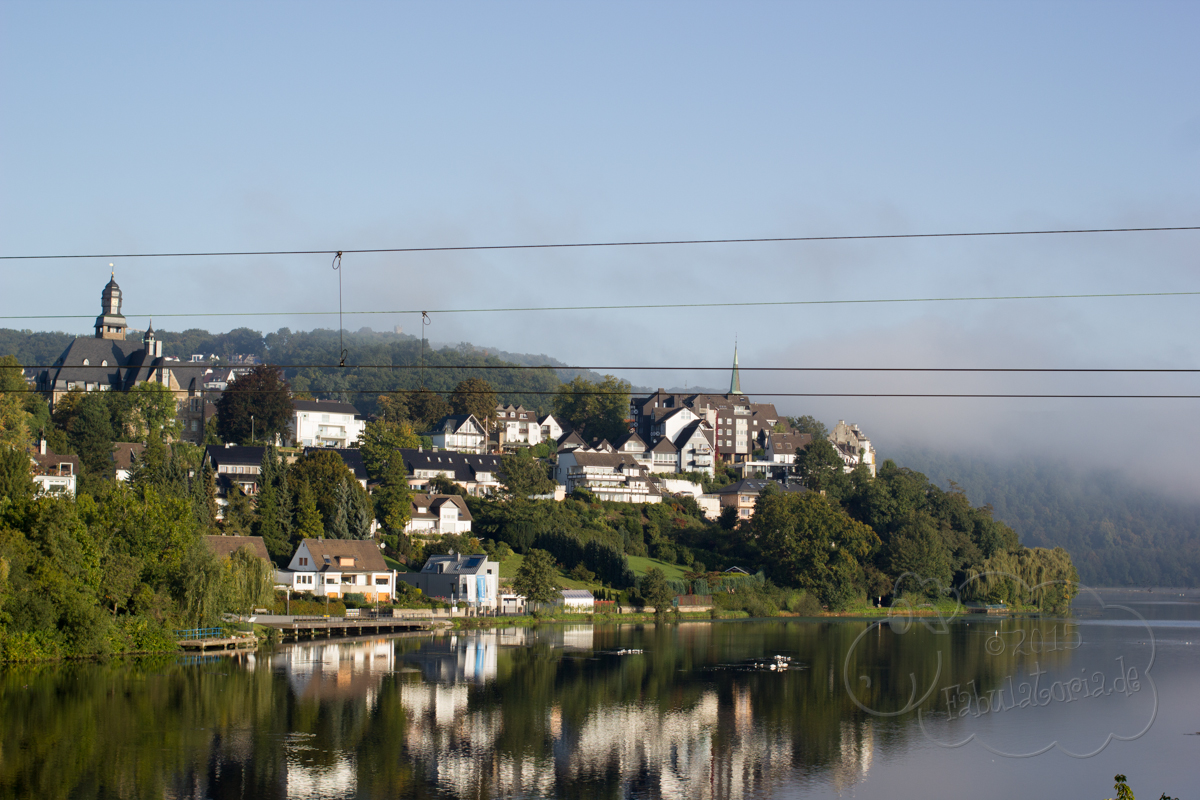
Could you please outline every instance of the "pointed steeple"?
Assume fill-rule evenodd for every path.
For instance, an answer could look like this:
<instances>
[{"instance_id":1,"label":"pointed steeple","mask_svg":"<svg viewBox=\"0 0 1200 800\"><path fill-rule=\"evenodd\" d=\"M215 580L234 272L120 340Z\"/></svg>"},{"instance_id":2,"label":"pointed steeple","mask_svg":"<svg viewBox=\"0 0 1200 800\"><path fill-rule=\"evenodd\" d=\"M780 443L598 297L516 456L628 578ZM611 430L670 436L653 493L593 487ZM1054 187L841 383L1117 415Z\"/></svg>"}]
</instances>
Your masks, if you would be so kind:
<instances>
[{"instance_id":1,"label":"pointed steeple","mask_svg":"<svg viewBox=\"0 0 1200 800\"><path fill-rule=\"evenodd\" d=\"M743 394L740 385L740 377L738 365L738 358L737 345L735 340L735 349L730 388L729 394L735 394L739 395Z\"/></svg>"}]
</instances>

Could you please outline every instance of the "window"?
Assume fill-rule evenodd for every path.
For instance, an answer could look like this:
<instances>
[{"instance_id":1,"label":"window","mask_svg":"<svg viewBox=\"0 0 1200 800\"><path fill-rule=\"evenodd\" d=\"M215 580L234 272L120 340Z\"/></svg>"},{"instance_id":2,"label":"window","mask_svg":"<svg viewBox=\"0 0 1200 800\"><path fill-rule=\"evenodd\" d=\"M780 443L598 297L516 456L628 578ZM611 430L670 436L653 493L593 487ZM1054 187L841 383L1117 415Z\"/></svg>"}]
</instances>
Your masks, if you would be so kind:
<instances>
[{"instance_id":1,"label":"window","mask_svg":"<svg viewBox=\"0 0 1200 800\"><path fill-rule=\"evenodd\" d=\"M388 577L376 577L374 583L378 586L384 586L388 585Z\"/></svg>"},{"instance_id":2,"label":"window","mask_svg":"<svg viewBox=\"0 0 1200 800\"><path fill-rule=\"evenodd\" d=\"M309 562L308 558L302 556L299 560L299 565L303 566L307 566Z\"/></svg>"},{"instance_id":3,"label":"window","mask_svg":"<svg viewBox=\"0 0 1200 800\"><path fill-rule=\"evenodd\" d=\"M83 361L83 366L89 366L90 364L90 360L85 358Z\"/></svg>"},{"instance_id":4,"label":"window","mask_svg":"<svg viewBox=\"0 0 1200 800\"><path fill-rule=\"evenodd\" d=\"M336 579L331 577L327 577L325 581L326 585L332 585L337 583Z\"/></svg>"}]
</instances>

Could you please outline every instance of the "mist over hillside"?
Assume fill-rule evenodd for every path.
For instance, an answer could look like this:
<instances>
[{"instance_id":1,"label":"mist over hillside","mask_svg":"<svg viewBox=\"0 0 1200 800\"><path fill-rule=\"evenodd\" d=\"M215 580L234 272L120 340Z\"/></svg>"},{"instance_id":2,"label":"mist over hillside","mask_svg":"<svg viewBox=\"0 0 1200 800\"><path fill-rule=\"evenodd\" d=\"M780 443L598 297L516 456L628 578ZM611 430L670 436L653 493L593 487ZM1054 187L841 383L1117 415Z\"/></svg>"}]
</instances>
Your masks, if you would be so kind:
<instances>
[{"instance_id":1,"label":"mist over hillside","mask_svg":"<svg viewBox=\"0 0 1200 800\"><path fill-rule=\"evenodd\" d=\"M1189 502L1132 483L1114 470L1087 470L1047 459L1030 458L1017 460L948 454L929 448L907 446L880 453L883 457L920 472L944 488L952 481L961 486L973 504L990 504L997 518L1015 529L1026 547L1064 547L1071 555L1083 582L1095 586L1200 586L1200 502Z\"/></svg>"}]
</instances>

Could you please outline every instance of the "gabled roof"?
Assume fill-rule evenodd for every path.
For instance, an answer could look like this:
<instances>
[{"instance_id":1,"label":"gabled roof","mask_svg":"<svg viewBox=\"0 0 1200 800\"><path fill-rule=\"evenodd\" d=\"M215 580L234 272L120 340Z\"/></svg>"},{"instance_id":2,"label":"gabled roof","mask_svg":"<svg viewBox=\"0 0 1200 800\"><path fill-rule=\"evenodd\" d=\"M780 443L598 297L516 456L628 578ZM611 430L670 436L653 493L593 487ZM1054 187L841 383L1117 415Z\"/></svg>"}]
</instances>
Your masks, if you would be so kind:
<instances>
[{"instance_id":1,"label":"gabled roof","mask_svg":"<svg viewBox=\"0 0 1200 800\"><path fill-rule=\"evenodd\" d=\"M359 412L354 406L346 403L331 401L307 400L292 400L294 411L346 414L358 416Z\"/></svg>"},{"instance_id":2,"label":"gabled roof","mask_svg":"<svg viewBox=\"0 0 1200 800\"><path fill-rule=\"evenodd\" d=\"M213 551L219 559L231 558L232 554L243 547L249 547L255 555L264 560L271 561L262 536L239 536L207 535L202 537L205 542Z\"/></svg>"},{"instance_id":3,"label":"gabled roof","mask_svg":"<svg viewBox=\"0 0 1200 800\"><path fill-rule=\"evenodd\" d=\"M316 563L319 571L352 572L380 572L389 570L378 546L373 540L321 539L306 539L301 544L306 547ZM338 558L354 558L353 567L339 565Z\"/></svg>"},{"instance_id":4,"label":"gabled roof","mask_svg":"<svg viewBox=\"0 0 1200 800\"><path fill-rule=\"evenodd\" d=\"M465 415L447 415L433 425L430 433L457 433L467 426L468 422L472 422L481 435L484 431L483 427L473 415L469 414Z\"/></svg>"},{"instance_id":5,"label":"gabled roof","mask_svg":"<svg viewBox=\"0 0 1200 800\"><path fill-rule=\"evenodd\" d=\"M681 413L686 412L694 414L692 411L685 406L680 406L669 409L655 409L655 423L661 423ZM661 416L656 412L663 411L665 412Z\"/></svg>"},{"instance_id":6,"label":"gabled roof","mask_svg":"<svg viewBox=\"0 0 1200 800\"><path fill-rule=\"evenodd\" d=\"M707 422L702 419L694 421L682 429L676 437L675 442L676 447L681 449L699 433L700 437L710 446L714 446L714 432L712 428Z\"/></svg>"},{"instance_id":7,"label":"gabled roof","mask_svg":"<svg viewBox=\"0 0 1200 800\"><path fill-rule=\"evenodd\" d=\"M65 463L72 465L72 474L77 476L81 474L82 467L80 458L76 455L60 455L48 450L44 455L36 451L30 456L37 466L37 471L41 474L58 474L59 465Z\"/></svg>"},{"instance_id":8,"label":"gabled roof","mask_svg":"<svg viewBox=\"0 0 1200 800\"><path fill-rule=\"evenodd\" d=\"M677 453L679 448L667 438L663 437L651 448L651 452L658 453Z\"/></svg>"},{"instance_id":9,"label":"gabled roof","mask_svg":"<svg viewBox=\"0 0 1200 800\"><path fill-rule=\"evenodd\" d=\"M428 519L438 517L443 506L449 504L456 506L459 511L459 519L463 521L473 521L464 498L459 495L431 494L415 493L411 496L412 519ZM424 511L417 511L423 507Z\"/></svg>"},{"instance_id":10,"label":"gabled roof","mask_svg":"<svg viewBox=\"0 0 1200 800\"><path fill-rule=\"evenodd\" d=\"M562 589L560 592L564 599L579 600L594 600L594 596L590 591L582 589Z\"/></svg>"},{"instance_id":11,"label":"gabled roof","mask_svg":"<svg viewBox=\"0 0 1200 800\"><path fill-rule=\"evenodd\" d=\"M577 465L582 466L607 467L628 471L636 470L644 473L644 468L628 454L623 453L589 452L574 451L572 455Z\"/></svg>"},{"instance_id":12,"label":"gabled roof","mask_svg":"<svg viewBox=\"0 0 1200 800\"><path fill-rule=\"evenodd\" d=\"M266 446L232 446L210 445L205 448L204 459L211 461L215 470L222 464L260 467Z\"/></svg>"},{"instance_id":13,"label":"gabled roof","mask_svg":"<svg viewBox=\"0 0 1200 800\"><path fill-rule=\"evenodd\" d=\"M812 434L793 432L788 433L770 433L769 444L774 452L790 454L794 453L796 449L806 449L812 442Z\"/></svg>"},{"instance_id":14,"label":"gabled roof","mask_svg":"<svg viewBox=\"0 0 1200 800\"><path fill-rule=\"evenodd\" d=\"M48 382L48 388L52 388L59 382L85 382L119 387L123 385L121 370L129 364L132 356L142 349L142 343L134 340L118 340L87 337L78 337L71 342L56 363L56 367L47 370L44 374ZM105 369L101 366L106 360L109 368ZM90 362L84 367L85 361Z\"/></svg>"},{"instance_id":15,"label":"gabled roof","mask_svg":"<svg viewBox=\"0 0 1200 800\"><path fill-rule=\"evenodd\" d=\"M619 440L615 446L616 451L629 452L645 452L647 448L646 442L639 436L635 433L631 432ZM636 448L627 450L625 449L627 444L633 444Z\"/></svg>"},{"instance_id":16,"label":"gabled roof","mask_svg":"<svg viewBox=\"0 0 1200 800\"><path fill-rule=\"evenodd\" d=\"M558 449L561 451L564 447L574 446L575 447L585 447L588 445L581 436L575 431L571 431L566 433L557 440Z\"/></svg>"},{"instance_id":17,"label":"gabled roof","mask_svg":"<svg viewBox=\"0 0 1200 800\"><path fill-rule=\"evenodd\" d=\"M304 448L303 453L332 451L339 455L348 469L353 472L356 478L361 481L368 481L368 475L362 455L361 450L354 448L330 448L309 446Z\"/></svg>"},{"instance_id":18,"label":"gabled roof","mask_svg":"<svg viewBox=\"0 0 1200 800\"><path fill-rule=\"evenodd\" d=\"M435 470L447 473L454 481L473 482L481 472L491 473L494 479L500 475L501 455L471 454L445 450L400 449L407 474L412 477L417 470Z\"/></svg>"},{"instance_id":19,"label":"gabled roof","mask_svg":"<svg viewBox=\"0 0 1200 800\"><path fill-rule=\"evenodd\" d=\"M141 443L121 442L113 442L113 458L116 470L131 470L137 457L144 451L145 445Z\"/></svg>"}]
</instances>

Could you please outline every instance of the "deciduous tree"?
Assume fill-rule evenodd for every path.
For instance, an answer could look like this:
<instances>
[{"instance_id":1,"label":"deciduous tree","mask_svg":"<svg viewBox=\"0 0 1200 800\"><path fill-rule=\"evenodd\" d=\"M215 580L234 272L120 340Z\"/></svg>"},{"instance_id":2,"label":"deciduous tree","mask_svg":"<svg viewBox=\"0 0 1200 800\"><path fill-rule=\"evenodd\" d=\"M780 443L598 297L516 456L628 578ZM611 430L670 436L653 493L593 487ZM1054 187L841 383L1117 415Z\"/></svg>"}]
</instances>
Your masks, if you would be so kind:
<instances>
[{"instance_id":1,"label":"deciduous tree","mask_svg":"<svg viewBox=\"0 0 1200 800\"><path fill-rule=\"evenodd\" d=\"M606 439L613 443L628 431L626 420L629 410L629 394L631 386L628 382L607 374L601 382L592 382L581 376L559 387L554 398L554 410L556 418L569 422L588 442L592 439Z\"/></svg>"},{"instance_id":2,"label":"deciduous tree","mask_svg":"<svg viewBox=\"0 0 1200 800\"><path fill-rule=\"evenodd\" d=\"M514 589L531 603L547 604L555 602L561 597L557 580L557 571L554 560L548 552L538 549L532 549L525 555L521 566L518 570L513 582Z\"/></svg>"},{"instance_id":3,"label":"deciduous tree","mask_svg":"<svg viewBox=\"0 0 1200 800\"><path fill-rule=\"evenodd\" d=\"M249 442L252 435L257 439L272 440L276 435L285 433L293 413L289 384L282 378L278 369L268 365L259 365L247 373L237 377L222 394L217 404L217 429L222 439L227 442Z\"/></svg>"}]
</instances>

